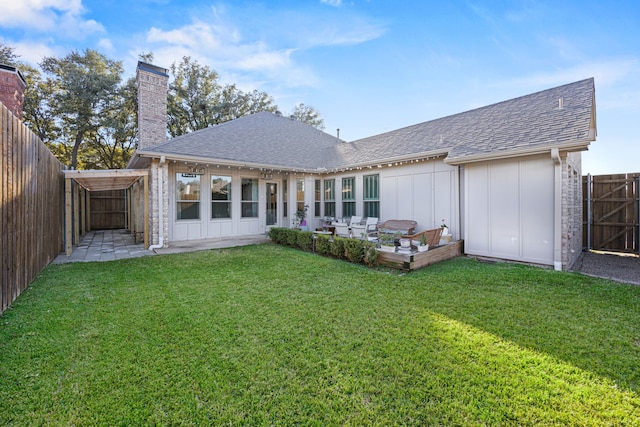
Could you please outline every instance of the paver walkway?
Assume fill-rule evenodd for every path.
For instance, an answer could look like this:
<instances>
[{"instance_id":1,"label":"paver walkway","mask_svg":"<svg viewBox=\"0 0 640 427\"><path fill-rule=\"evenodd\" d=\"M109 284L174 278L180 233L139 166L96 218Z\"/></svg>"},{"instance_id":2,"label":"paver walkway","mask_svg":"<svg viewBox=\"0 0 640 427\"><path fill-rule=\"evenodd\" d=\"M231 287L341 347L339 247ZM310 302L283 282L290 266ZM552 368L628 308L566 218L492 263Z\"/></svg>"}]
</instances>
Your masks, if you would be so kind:
<instances>
[{"instance_id":1,"label":"paver walkway","mask_svg":"<svg viewBox=\"0 0 640 427\"><path fill-rule=\"evenodd\" d=\"M153 250L145 250L143 242L136 244L129 231L125 230L98 230L88 232L83 238L79 245L74 248L71 256L67 256L63 253L56 258L53 262L54 264L72 262L107 261L151 255L155 255Z\"/></svg>"},{"instance_id":2,"label":"paver walkway","mask_svg":"<svg viewBox=\"0 0 640 427\"><path fill-rule=\"evenodd\" d=\"M212 249L216 249L270 242L269 238L263 234L259 235L241 236L230 238L221 238L171 242L170 247L151 250L145 250L143 243L136 243L128 230L98 230L88 232L83 238L80 244L74 248L71 256L61 253L52 263L56 264L72 262L106 261L159 254L168 254Z\"/></svg>"}]
</instances>

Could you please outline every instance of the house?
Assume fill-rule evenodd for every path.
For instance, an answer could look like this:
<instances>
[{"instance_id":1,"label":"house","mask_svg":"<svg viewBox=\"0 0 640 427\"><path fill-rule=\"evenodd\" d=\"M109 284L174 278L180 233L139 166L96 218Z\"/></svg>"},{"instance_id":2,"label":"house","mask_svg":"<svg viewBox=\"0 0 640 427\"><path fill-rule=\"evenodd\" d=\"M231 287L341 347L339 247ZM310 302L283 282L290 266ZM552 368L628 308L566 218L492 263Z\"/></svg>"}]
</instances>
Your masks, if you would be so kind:
<instances>
[{"instance_id":1,"label":"house","mask_svg":"<svg viewBox=\"0 0 640 427\"><path fill-rule=\"evenodd\" d=\"M310 227L320 226L323 217L377 217L381 219L412 219L418 222L417 232L447 224L455 239L463 239L465 254L552 266L557 270L570 268L582 251L581 154L596 137L595 86L591 78L434 120L349 142L280 114L261 112L166 141L166 70L140 62L138 70L140 145L130 163L130 168L150 169L150 238L155 246L166 246L176 241L259 234L274 226L294 227L297 210L309 205Z\"/></svg>"}]
</instances>

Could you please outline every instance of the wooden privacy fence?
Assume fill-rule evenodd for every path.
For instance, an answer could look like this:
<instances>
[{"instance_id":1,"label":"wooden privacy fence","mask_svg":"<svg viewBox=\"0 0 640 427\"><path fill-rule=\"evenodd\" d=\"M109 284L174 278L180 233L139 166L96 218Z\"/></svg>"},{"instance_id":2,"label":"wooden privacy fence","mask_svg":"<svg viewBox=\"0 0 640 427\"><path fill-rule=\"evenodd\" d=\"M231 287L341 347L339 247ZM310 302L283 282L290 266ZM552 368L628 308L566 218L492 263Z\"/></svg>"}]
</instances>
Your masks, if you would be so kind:
<instances>
[{"instance_id":1,"label":"wooden privacy fence","mask_svg":"<svg viewBox=\"0 0 640 427\"><path fill-rule=\"evenodd\" d=\"M62 171L64 167L36 135L32 132L0 103L0 259L1 277L0 314L4 311L28 286L42 269L50 263L63 249L64 176Z\"/></svg>"},{"instance_id":2,"label":"wooden privacy fence","mask_svg":"<svg viewBox=\"0 0 640 427\"><path fill-rule=\"evenodd\" d=\"M94 191L90 193L90 223L92 229L123 229L127 228L127 202L125 190L109 190L107 191Z\"/></svg>"},{"instance_id":3,"label":"wooden privacy fence","mask_svg":"<svg viewBox=\"0 0 640 427\"><path fill-rule=\"evenodd\" d=\"M628 174L604 175L593 176L589 175L583 177L583 193L584 199L583 210L584 214L583 229L583 245L588 249L632 253L640 253L639 241L640 217L640 173L630 173Z\"/></svg>"}]
</instances>

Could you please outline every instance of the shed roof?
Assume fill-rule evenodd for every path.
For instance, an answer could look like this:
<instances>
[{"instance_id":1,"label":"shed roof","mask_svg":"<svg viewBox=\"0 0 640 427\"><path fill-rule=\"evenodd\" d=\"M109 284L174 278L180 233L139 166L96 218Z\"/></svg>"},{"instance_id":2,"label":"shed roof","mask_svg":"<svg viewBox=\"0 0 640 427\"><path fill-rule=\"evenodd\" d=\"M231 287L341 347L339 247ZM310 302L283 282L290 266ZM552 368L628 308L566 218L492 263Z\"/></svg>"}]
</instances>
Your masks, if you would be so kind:
<instances>
[{"instance_id":1,"label":"shed roof","mask_svg":"<svg viewBox=\"0 0 640 427\"><path fill-rule=\"evenodd\" d=\"M596 134L594 78L590 78L457 114L425 122L351 142L344 142L333 136L293 119L266 112L258 113L178 137L137 152L139 156L173 158L265 166L285 169L328 170L427 155L446 155L446 162L457 163L535 153L556 148L567 150L586 150Z\"/></svg>"}]
</instances>

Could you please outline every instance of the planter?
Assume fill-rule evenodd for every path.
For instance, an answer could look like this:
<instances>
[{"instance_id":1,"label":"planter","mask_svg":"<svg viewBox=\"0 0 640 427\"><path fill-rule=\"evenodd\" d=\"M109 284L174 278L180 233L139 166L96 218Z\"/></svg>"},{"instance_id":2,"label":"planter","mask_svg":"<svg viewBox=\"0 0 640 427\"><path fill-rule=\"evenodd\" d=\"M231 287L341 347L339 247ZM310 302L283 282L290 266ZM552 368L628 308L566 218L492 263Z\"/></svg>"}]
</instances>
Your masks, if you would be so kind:
<instances>
[{"instance_id":1,"label":"planter","mask_svg":"<svg viewBox=\"0 0 640 427\"><path fill-rule=\"evenodd\" d=\"M378 251L383 252L395 253L396 248L393 246L382 245L378 248L376 248Z\"/></svg>"},{"instance_id":2,"label":"planter","mask_svg":"<svg viewBox=\"0 0 640 427\"><path fill-rule=\"evenodd\" d=\"M400 246L403 249L410 249L411 245L411 240L406 238L402 238L399 240Z\"/></svg>"},{"instance_id":3,"label":"planter","mask_svg":"<svg viewBox=\"0 0 640 427\"><path fill-rule=\"evenodd\" d=\"M425 252L429 249L429 245L427 244L425 245L419 245L417 246L418 252Z\"/></svg>"}]
</instances>

